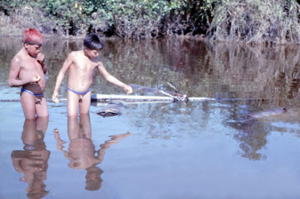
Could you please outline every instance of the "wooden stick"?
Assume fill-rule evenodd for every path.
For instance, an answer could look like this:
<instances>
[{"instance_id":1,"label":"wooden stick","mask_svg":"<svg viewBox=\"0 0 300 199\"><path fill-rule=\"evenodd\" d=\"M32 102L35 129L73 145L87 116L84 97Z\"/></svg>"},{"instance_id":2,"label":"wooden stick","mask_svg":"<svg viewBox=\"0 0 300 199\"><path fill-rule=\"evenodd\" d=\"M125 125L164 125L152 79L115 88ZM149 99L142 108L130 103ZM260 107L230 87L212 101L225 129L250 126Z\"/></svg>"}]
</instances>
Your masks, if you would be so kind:
<instances>
[{"instance_id":1,"label":"wooden stick","mask_svg":"<svg viewBox=\"0 0 300 199\"><path fill-rule=\"evenodd\" d=\"M174 99L170 97L156 96L142 96L124 95L114 95L100 94L96 94L91 96L92 99L90 100L95 101L109 101L114 100L131 101L169 101L169 102L174 100Z\"/></svg>"}]
</instances>

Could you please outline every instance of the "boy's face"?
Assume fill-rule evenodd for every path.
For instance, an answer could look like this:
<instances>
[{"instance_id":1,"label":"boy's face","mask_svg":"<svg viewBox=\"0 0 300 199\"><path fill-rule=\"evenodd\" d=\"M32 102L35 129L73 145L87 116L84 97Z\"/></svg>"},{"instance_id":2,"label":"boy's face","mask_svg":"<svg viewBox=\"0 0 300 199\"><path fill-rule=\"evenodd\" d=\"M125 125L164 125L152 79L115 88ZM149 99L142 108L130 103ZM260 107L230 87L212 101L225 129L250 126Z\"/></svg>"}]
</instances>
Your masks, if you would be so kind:
<instances>
[{"instance_id":1,"label":"boy's face","mask_svg":"<svg viewBox=\"0 0 300 199\"><path fill-rule=\"evenodd\" d=\"M91 50L87 48L85 48L85 51L87 56L92 59L93 58L98 57L101 50Z\"/></svg>"},{"instance_id":2,"label":"boy's face","mask_svg":"<svg viewBox=\"0 0 300 199\"><path fill-rule=\"evenodd\" d=\"M40 52L40 51L42 44L30 44L26 43L24 44L25 48L30 56L33 57L37 56Z\"/></svg>"}]
</instances>

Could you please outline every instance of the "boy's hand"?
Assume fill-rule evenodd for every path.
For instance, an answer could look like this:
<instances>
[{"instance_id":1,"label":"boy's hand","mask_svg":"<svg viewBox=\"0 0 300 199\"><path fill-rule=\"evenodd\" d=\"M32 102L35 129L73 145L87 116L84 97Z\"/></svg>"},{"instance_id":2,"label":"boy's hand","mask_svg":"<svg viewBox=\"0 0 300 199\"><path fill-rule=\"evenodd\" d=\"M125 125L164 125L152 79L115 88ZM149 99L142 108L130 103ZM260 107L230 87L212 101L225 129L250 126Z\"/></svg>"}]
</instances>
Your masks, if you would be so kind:
<instances>
[{"instance_id":1,"label":"boy's hand","mask_svg":"<svg viewBox=\"0 0 300 199\"><path fill-rule=\"evenodd\" d=\"M128 93L126 94L131 94L133 91L131 87L127 85L124 87L124 90Z\"/></svg>"},{"instance_id":2,"label":"boy's hand","mask_svg":"<svg viewBox=\"0 0 300 199\"><path fill-rule=\"evenodd\" d=\"M58 96L58 92L54 92L52 96L52 98L53 102L58 103L59 101Z\"/></svg>"},{"instance_id":3,"label":"boy's hand","mask_svg":"<svg viewBox=\"0 0 300 199\"><path fill-rule=\"evenodd\" d=\"M44 56L45 58L44 54L40 53L36 56L37 61L41 64L45 63L44 62Z\"/></svg>"}]
</instances>

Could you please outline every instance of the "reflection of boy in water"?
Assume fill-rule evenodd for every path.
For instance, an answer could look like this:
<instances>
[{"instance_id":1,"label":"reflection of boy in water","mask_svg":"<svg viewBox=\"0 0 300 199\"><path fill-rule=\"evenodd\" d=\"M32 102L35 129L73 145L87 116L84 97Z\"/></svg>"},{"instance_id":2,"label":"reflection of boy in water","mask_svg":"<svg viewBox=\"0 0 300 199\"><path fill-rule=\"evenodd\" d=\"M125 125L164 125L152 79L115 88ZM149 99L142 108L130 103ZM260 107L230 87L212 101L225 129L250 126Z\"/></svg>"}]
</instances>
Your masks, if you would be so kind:
<instances>
[{"instance_id":1,"label":"reflection of boy in water","mask_svg":"<svg viewBox=\"0 0 300 199\"><path fill-rule=\"evenodd\" d=\"M98 190L101 186L102 179L101 179L100 175L104 172L99 168L95 166L103 161L105 150L109 148L110 145L118 143L117 139L119 140L130 135L130 133L127 133L119 135L115 135L111 136L111 140L105 141L105 143L100 145L100 149L97 151L95 151L95 147L91 139L91 127L89 114L80 114L79 119L79 123L77 117L68 117L68 135L70 140L69 149L68 151L64 150L62 144L65 143L59 136L59 132L56 128L54 131L55 137L58 143L58 150L62 151L65 157L71 161L68 166L74 169L87 169L86 180L86 190Z\"/></svg>"},{"instance_id":2,"label":"reflection of boy in water","mask_svg":"<svg viewBox=\"0 0 300 199\"><path fill-rule=\"evenodd\" d=\"M42 198L49 193L45 189L46 186L43 182L47 177L48 161L50 153L46 148L45 142L43 141L45 132L46 132L48 124L48 117L44 118L39 117L34 120L25 120L22 136L22 140L24 144L24 150L16 150L12 151L11 156L13 165L16 171L25 175L19 181L24 181L29 184L26 189L28 198Z\"/></svg>"}]
</instances>

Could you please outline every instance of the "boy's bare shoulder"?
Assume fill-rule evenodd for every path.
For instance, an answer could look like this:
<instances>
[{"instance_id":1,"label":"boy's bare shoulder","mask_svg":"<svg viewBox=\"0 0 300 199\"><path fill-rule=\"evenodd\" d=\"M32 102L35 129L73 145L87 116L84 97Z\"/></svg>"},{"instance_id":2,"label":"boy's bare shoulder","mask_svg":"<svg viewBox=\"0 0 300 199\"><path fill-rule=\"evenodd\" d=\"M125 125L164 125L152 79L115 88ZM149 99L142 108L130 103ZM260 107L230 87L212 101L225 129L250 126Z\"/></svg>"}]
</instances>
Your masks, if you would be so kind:
<instances>
[{"instance_id":1,"label":"boy's bare shoulder","mask_svg":"<svg viewBox=\"0 0 300 199\"><path fill-rule=\"evenodd\" d=\"M17 63L21 61L22 59L23 58L19 55L17 54L13 57L12 62L13 62Z\"/></svg>"},{"instance_id":2,"label":"boy's bare shoulder","mask_svg":"<svg viewBox=\"0 0 300 199\"><path fill-rule=\"evenodd\" d=\"M13 64L23 64L21 63L25 64L22 62L26 61L26 56L22 55L20 52L16 54L13 58L11 62Z\"/></svg>"}]
</instances>

